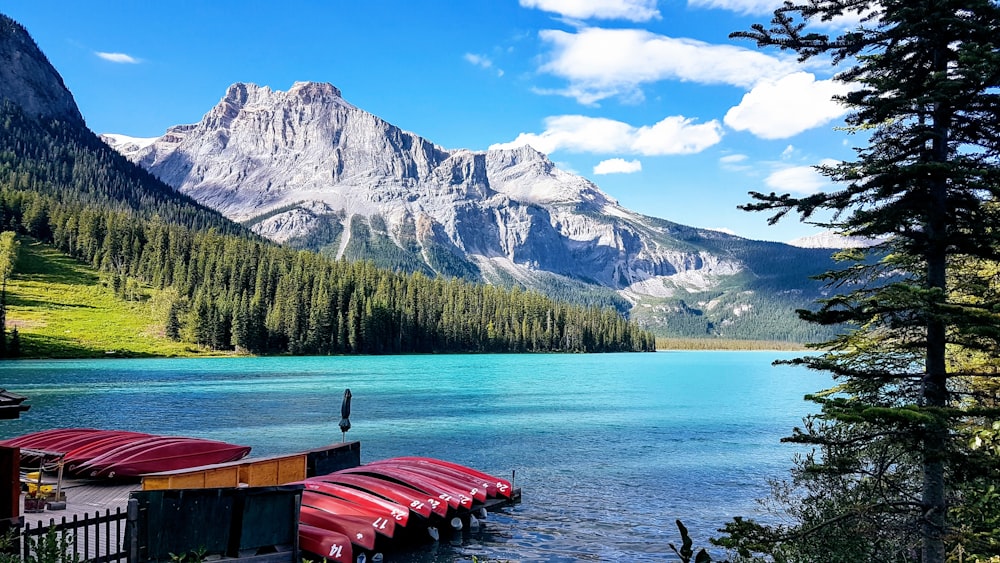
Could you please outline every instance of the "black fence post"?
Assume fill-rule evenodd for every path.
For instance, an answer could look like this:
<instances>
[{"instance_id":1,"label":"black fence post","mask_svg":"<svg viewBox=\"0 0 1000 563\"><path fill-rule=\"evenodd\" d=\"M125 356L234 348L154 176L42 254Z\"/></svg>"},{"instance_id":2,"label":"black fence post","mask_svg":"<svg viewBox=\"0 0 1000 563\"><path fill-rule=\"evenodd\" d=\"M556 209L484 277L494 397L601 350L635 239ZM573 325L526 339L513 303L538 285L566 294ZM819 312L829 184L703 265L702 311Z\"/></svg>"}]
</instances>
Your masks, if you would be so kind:
<instances>
[{"instance_id":1,"label":"black fence post","mask_svg":"<svg viewBox=\"0 0 1000 563\"><path fill-rule=\"evenodd\" d=\"M138 528L139 508L139 501L134 498L130 498L127 505L126 526L126 543L127 563L138 563L139 557L139 532Z\"/></svg>"}]
</instances>

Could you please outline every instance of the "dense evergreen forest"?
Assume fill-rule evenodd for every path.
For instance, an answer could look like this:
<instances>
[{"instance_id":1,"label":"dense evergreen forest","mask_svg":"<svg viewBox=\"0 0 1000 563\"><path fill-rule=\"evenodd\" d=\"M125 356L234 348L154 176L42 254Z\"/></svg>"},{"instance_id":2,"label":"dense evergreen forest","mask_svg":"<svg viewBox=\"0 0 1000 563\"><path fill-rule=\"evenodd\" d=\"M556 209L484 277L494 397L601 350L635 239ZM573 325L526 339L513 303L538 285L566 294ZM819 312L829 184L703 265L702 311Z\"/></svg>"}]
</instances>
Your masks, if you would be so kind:
<instances>
[{"instance_id":1,"label":"dense evergreen forest","mask_svg":"<svg viewBox=\"0 0 1000 563\"><path fill-rule=\"evenodd\" d=\"M167 335L215 349L235 349L256 353L324 354L359 353L561 351L574 352L653 351L655 338L610 308L584 307L555 301L536 293L503 289L456 280L388 272L365 262L335 261L312 252L283 248L266 241L176 192L114 152L87 130L71 124L31 119L9 102L0 108L0 229L34 237L102 270L123 299L139 298L142 285L164 290L172 301L163 323Z\"/></svg>"}]
</instances>

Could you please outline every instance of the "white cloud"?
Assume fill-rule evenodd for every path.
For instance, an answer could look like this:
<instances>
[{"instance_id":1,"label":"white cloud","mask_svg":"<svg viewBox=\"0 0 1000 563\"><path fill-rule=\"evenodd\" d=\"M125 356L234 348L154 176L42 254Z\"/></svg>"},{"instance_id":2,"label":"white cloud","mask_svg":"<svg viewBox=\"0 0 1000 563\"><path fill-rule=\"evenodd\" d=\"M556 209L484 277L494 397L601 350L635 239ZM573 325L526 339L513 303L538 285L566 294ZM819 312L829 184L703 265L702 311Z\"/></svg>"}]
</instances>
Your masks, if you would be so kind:
<instances>
[{"instance_id":1,"label":"white cloud","mask_svg":"<svg viewBox=\"0 0 1000 563\"><path fill-rule=\"evenodd\" d=\"M747 162L750 158L744 154L731 154L720 157L719 162L721 168L725 170L736 172L743 172L751 170L752 168Z\"/></svg>"},{"instance_id":2,"label":"white cloud","mask_svg":"<svg viewBox=\"0 0 1000 563\"><path fill-rule=\"evenodd\" d=\"M688 5L693 7L704 8L716 8L736 12L742 14L754 14L756 15L773 13L775 9L782 6L784 0L688 0Z\"/></svg>"},{"instance_id":3,"label":"white cloud","mask_svg":"<svg viewBox=\"0 0 1000 563\"><path fill-rule=\"evenodd\" d=\"M640 160L635 160L627 161L621 158L613 158L601 162L596 165L593 170L594 174L598 175L622 173L627 174L638 172L642 170L642 166Z\"/></svg>"},{"instance_id":4,"label":"white cloud","mask_svg":"<svg viewBox=\"0 0 1000 563\"><path fill-rule=\"evenodd\" d=\"M541 133L522 133L512 142L493 145L491 149L512 148L525 145L529 145L541 152L548 154L560 150L606 154L612 153L639 154L647 156L696 153L720 142L722 135L722 125L716 120L700 124L682 116L670 116L651 126L635 127L626 123L605 118L597 118L578 115L565 115L545 118L545 130Z\"/></svg>"},{"instance_id":5,"label":"white cloud","mask_svg":"<svg viewBox=\"0 0 1000 563\"><path fill-rule=\"evenodd\" d=\"M776 170L765 179L765 184L770 188L779 192L792 192L806 195L818 192L831 187L830 181L819 173L813 166L796 166ZM832 165L839 162L832 159L825 159L819 164L824 165Z\"/></svg>"},{"instance_id":6,"label":"white cloud","mask_svg":"<svg viewBox=\"0 0 1000 563\"><path fill-rule=\"evenodd\" d=\"M111 62L125 64L137 64L141 62L141 59L136 58L124 53L100 52L94 52L100 58Z\"/></svg>"},{"instance_id":7,"label":"white cloud","mask_svg":"<svg viewBox=\"0 0 1000 563\"><path fill-rule=\"evenodd\" d=\"M493 61L484 55L482 55L471 53L466 53L463 57L466 61L475 66L485 69L493 69ZM497 68L495 71L498 77L504 77L504 70Z\"/></svg>"},{"instance_id":8,"label":"white cloud","mask_svg":"<svg viewBox=\"0 0 1000 563\"><path fill-rule=\"evenodd\" d=\"M790 137L809 129L825 124L845 114L848 109L831 98L835 95L844 95L851 89L848 85L830 80L816 80L813 74L805 72L796 72L776 80L762 82L745 95L739 105L729 109L723 121L730 127L739 131L747 131L762 139L781 139Z\"/></svg>"},{"instance_id":9,"label":"white cloud","mask_svg":"<svg viewBox=\"0 0 1000 563\"><path fill-rule=\"evenodd\" d=\"M784 0L688 0L688 5L697 8L711 8L727 10L743 15L770 15L784 4ZM864 17L872 12L867 9L860 14L855 11L849 11L828 21L822 21L818 18L809 20L809 26L821 29L841 31L856 28Z\"/></svg>"},{"instance_id":10,"label":"white cloud","mask_svg":"<svg viewBox=\"0 0 1000 563\"><path fill-rule=\"evenodd\" d=\"M721 140L722 132L720 123L715 120L702 124L694 124L693 120L680 116L670 116L651 126L646 126L639 128L632 146L634 150L644 155L687 154L698 153L708 147L716 144Z\"/></svg>"},{"instance_id":11,"label":"white cloud","mask_svg":"<svg viewBox=\"0 0 1000 563\"><path fill-rule=\"evenodd\" d=\"M493 67L493 62L489 58L485 56L472 53L466 53L463 58L468 62L476 66L487 69Z\"/></svg>"},{"instance_id":12,"label":"white cloud","mask_svg":"<svg viewBox=\"0 0 1000 563\"><path fill-rule=\"evenodd\" d=\"M536 8L544 11L556 13L566 17L580 19L622 19L635 22L643 22L655 19L660 19L661 15L656 6L658 0L520 0L520 6L527 8Z\"/></svg>"},{"instance_id":13,"label":"white cloud","mask_svg":"<svg viewBox=\"0 0 1000 563\"><path fill-rule=\"evenodd\" d=\"M542 30L539 37L553 48L547 60L539 70L569 80L569 86L558 93L576 98L580 103L591 104L612 96L641 97L640 85L665 80L674 80L710 84L724 84L749 88L764 80L776 80L798 69L797 63L790 59L779 59L757 51L730 45L715 45L691 39L670 37L636 29L616 29L586 28L574 33L558 30Z\"/></svg>"}]
</instances>

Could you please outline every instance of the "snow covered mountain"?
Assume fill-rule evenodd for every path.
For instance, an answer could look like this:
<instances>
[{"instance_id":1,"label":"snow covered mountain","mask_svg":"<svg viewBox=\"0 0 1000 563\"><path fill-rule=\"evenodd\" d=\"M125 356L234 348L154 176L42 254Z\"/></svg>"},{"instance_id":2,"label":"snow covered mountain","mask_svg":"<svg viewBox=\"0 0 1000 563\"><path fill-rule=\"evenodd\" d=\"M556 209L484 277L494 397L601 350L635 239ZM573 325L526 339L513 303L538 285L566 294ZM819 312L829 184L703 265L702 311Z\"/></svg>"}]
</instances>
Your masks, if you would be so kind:
<instances>
[{"instance_id":1,"label":"snow covered mountain","mask_svg":"<svg viewBox=\"0 0 1000 563\"><path fill-rule=\"evenodd\" d=\"M243 83L231 85L223 98L198 123L171 127L157 140L103 135L106 142L177 190L276 241L341 257L371 259L379 265L508 285L515 283L544 291L611 291L651 310L681 308L696 316L711 301L683 301L713 293L720 316L747 309L747 300L727 306L720 296L750 291L748 283L789 273L760 271L759 252L778 252L816 263L816 253L774 243L760 243L714 231L692 228L628 211L587 179L560 170L544 155L529 147L481 152L446 149L345 102L338 88L326 83L299 82L285 92Z\"/></svg>"}]
</instances>

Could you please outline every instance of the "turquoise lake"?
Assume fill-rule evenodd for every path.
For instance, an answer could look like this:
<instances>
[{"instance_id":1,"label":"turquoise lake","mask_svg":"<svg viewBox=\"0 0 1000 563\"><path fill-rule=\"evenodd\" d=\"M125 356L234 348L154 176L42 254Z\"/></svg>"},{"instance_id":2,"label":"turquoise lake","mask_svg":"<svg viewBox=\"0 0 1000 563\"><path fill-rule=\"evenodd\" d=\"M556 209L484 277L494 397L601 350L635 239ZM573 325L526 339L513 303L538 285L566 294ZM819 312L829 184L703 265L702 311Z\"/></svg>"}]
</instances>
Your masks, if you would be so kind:
<instances>
[{"instance_id":1,"label":"turquoise lake","mask_svg":"<svg viewBox=\"0 0 1000 563\"><path fill-rule=\"evenodd\" d=\"M50 361L0 362L0 387L28 396L31 408L20 420L0 422L0 438L53 427L98 427L203 437L250 445L254 457L312 449L343 439L337 425L344 388L352 389L352 428L346 437L362 442L362 462L399 455L437 456L509 478L523 489L523 504L491 517L484 531L459 545L443 545L389 558L393 561L469 561L472 557L516 561L672 561L668 542L680 543L674 519L682 519L700 546L733 516L756 514L756 499L767 494L767 479L786 477L796 447L778 443L815 406L802 400L804 394L830 386L827 376L770 362L793 354L769 352L662 352L642 354L574 355L478 355Z\"/></svg>"}]
</instances>

